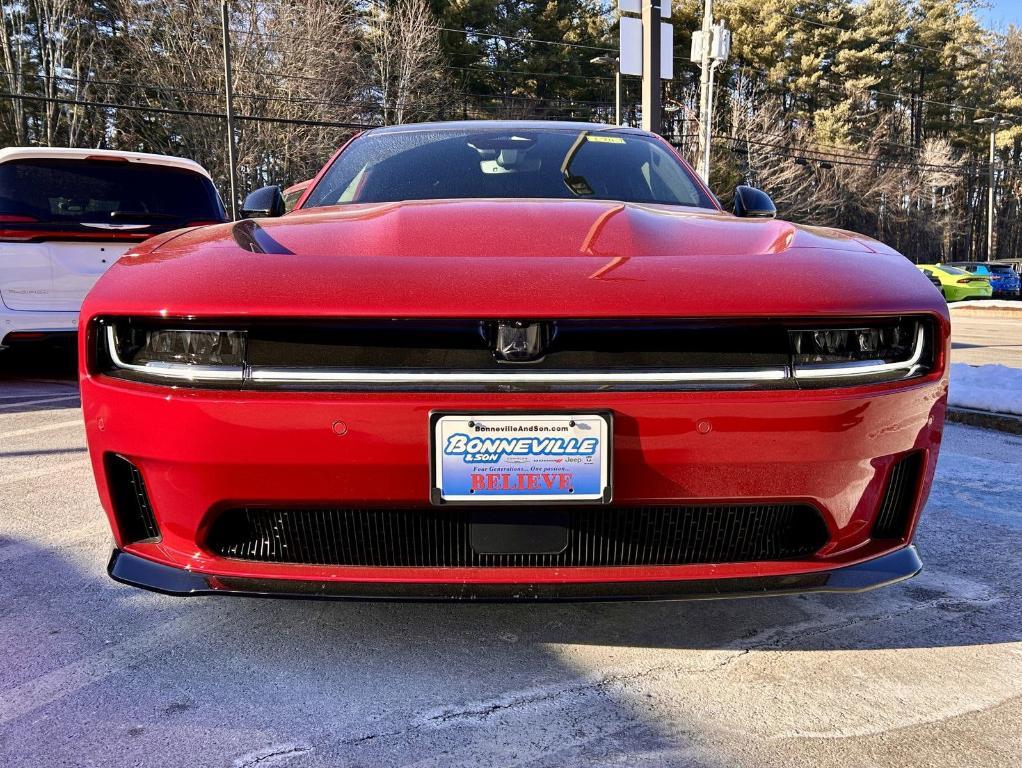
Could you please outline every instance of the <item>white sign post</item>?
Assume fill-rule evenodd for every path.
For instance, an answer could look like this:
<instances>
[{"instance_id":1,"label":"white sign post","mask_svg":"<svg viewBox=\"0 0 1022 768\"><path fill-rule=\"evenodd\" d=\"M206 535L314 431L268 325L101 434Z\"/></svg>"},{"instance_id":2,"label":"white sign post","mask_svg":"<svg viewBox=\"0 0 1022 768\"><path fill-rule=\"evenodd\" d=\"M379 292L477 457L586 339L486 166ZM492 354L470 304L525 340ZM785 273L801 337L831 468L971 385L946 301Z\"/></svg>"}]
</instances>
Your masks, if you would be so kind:
<instances>
[{"instance_id":1,"label":"white sign post","mask_svg":"<svg viewBox=\"0 0 1022 768\"><path fill-rule=\"evenodd\" d=\"M622 15L619 21L620 50L619 67L621 74L643 77L642 96L642 128L656 132L661 131L660 79L673 79L673 24L661 22L661 18L671 18L671 0L618 0L619 10L624 14L628 13L641 14L641 17ZM654 36L651 31L659 28L659 35Z\"/></svg>"}]
</instances>

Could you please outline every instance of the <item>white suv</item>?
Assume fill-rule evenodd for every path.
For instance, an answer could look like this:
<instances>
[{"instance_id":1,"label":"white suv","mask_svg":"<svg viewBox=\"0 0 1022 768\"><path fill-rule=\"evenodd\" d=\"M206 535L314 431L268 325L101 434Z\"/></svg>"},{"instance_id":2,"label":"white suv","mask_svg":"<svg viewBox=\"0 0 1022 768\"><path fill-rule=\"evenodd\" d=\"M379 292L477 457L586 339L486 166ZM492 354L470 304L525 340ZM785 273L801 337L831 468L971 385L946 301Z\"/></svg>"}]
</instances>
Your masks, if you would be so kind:
<instances>
[{"instance_id":1,"label":"white suv","mask_svg":"<svg viewBox=\"0 0 1022 768\"><path fill-rule=\"evenodd\" d=\"M89 149L11 147L0 150L0 347L22 341L35 341L75 332L82 300L100 275L133 244L153 235L179 228L226 221L225 208L207 171L191 160L161 155Z\"/></svg>"}]
</instances>

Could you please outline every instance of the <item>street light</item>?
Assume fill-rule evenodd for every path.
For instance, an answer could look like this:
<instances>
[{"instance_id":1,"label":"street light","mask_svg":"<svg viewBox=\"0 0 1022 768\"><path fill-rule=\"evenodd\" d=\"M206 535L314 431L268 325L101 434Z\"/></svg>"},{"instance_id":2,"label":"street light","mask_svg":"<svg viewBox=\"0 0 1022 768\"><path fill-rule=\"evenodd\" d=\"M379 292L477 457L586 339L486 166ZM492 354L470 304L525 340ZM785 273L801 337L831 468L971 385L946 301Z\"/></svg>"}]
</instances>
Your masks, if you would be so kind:
<instances>
[{"instance_id":1,"label":"street light","mask_svg":"<svg viewBox=\"0 0 1022 768\"><path fill-rule=\"evenodd\" d=\"M613 67L615 75L615 105L614 120L616 125L621 125L621 111L622 93L621 76L619 64L619 58L606 55L600 55L589 60L591 64Z\"/></svg>"},{"instance_id":2,"label":"street light","mask_svg":"<svg viewBox=\"0 0 1022 768\"><path fill-rule=\"evenodd\" d=\"M990 126L989 181L988 212L987 251L986 258L988 262L992 260L993 252L995 189L996 136L999 128L1003 126L1008 127L1015 125L1014 121L1001 115L994 115L990 117L974 119L976 125Z\"/></svg>"}]
</instances>

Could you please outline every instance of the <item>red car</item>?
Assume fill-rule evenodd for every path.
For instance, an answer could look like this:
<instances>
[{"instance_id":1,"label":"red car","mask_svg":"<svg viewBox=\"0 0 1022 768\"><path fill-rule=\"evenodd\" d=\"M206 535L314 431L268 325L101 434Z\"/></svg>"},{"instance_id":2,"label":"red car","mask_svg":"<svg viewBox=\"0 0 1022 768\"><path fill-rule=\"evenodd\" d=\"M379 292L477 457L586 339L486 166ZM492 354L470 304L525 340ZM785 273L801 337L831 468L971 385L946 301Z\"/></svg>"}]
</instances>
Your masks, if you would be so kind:
<instances>
[{"instance_id":1,"label":"red car","mask_svg":"<svg viewBox=\"0 0 1022 768\"><path fill-rule=\"evenodd\" d=\"M862 590L913 576L922 566L911 540L933 476L944 421L949 327L946 304L910 262L879 242L855 234L779 222L766 194L741 186L728 213L666 142L636 129L573 123L461 122L371 129L348 142L314 180L299 209L284 216L280 188L259 189L245 203L246 221L159 236L133 248L96 284L81 314L81 390L92 463L117 545L108 570L117 581L171 594L223 593L382 599L626 599Z\"/></svg>"},{"instance_id":2,"label":"red car","mask_svg":"<svg viewBox=\"0 0 1022 768\"><path fill-rule=\"evenodd\" d=\"M310 184L312 180L310 179L295 184L284 189L282 193L285 210L285 212L289 212L294 209Z\"/></svg>"}]
</instances>

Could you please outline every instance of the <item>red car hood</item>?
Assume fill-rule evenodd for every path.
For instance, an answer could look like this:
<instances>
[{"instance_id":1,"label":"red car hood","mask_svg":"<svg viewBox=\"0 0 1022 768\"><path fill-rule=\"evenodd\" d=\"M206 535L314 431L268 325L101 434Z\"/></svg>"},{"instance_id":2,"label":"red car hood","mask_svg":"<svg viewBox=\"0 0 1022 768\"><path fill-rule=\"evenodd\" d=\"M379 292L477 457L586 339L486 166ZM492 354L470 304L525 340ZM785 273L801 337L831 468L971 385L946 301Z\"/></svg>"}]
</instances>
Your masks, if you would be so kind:
<instances>
[{"instance_id":1,"label":"red car hood","mask_svg":"<svg viewBox=\"0 0 1022 768\"><path fill-rule=\"evenodd\" d=\"M86 302L85 313L178 315L536 317L830 315L932 311L946 315L946 307L927 279L902 256L878 242L846 232L797 226L783 221L739 219L723 213L694 209L597 201L550 200L520 201L431 201L319 208L282 217L200 228L151 239L123 258L99 281Z\"/></svg>"}]
</instances>

